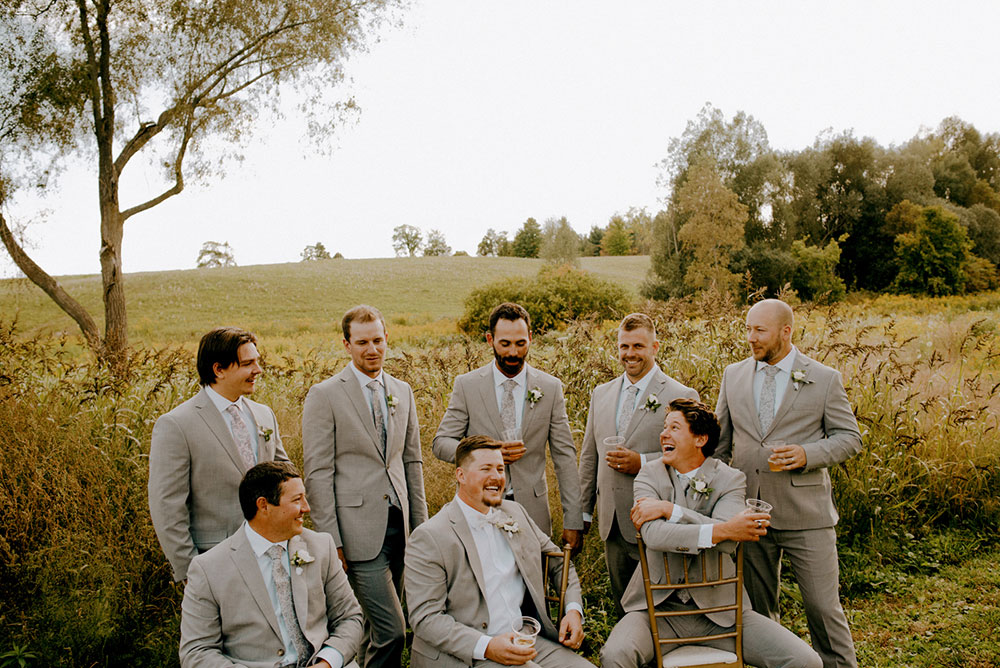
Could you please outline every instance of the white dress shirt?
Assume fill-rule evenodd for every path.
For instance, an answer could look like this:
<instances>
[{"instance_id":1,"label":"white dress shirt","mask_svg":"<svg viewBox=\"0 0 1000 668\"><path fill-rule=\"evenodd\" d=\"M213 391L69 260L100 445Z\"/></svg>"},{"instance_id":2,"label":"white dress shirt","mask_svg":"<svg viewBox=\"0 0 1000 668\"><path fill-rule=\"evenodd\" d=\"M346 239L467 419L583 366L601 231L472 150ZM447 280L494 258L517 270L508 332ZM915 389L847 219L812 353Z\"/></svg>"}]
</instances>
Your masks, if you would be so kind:
<instances>
[{"instance_id":1,"label":"white dress shirt","mask_svg":"<svg viewBox=\"0 0 1000 668\"><path fill-rule=\"evenodd\" d=\"M274 545L280 545L284 548L282 562L287 572L291 575L290 562L287 547L288 540L277 543L273 543L253 530L248 523L244 523L245 534L254 553L280 629L285 651L281 665L297 663L298 657L297 650L286 625L281 608L273 576L272 565L272 559L265 553ZM344 663L342 654L336 649L325 645L316 655L317 660L322 659L328 662L332 668L342 668Z\"/></svg>"},{"instance_id":2,"label":"white dress shirt","mask_svg":"<svg viewBox=\"0 0 1000 668\"><path fill-rule=\"evenodd\" d=\"M522 367L521 371L513 378L509 378L502 373L494 362L492 366L497 402L498 411L502 414L502 400L504 392L503 383L508 380L514 380L516 385L513 389L513 394L516 422L517 429L521 429L523 409L525 401L526 389L526 365Z\"/></svg>"},{"instance_id":3,"label":"white dress shirt","mask_svg":"<svg viewBox=\"0 0 1000 668\"><path fill-rule=\"evenodd\" d=\"M233 418L227 410L230 406L236 406L250 436L250 443L255 461L259 462L258 434L255 420L243 396L239 397L234 403L221 395L210 386L205 386L207 390L207 395L218 410L235 440L235 434L233 434Z\"/></svg>"},{"instance_id":4,"label":"white dress shirt","mask_svg":"<svg viewBox=\"0 0 1000 668\"><path fill-rule=\"evenodd\" d=\"M703 549L708 549L716 546L712 539L713 524L702 524L699 530L698 548ZM674 503L671 516L667 520L667 522L674 523L678 523L683 516L683 512L679 504ZM686 481L690 486L690 481L696 477L700 467L683 474L675 471L676 475L682 481Z\"/></svg>"},{"instance_id":5,"label":"white dress shirt","mask_svg":"<svg viewBox=\"0 0 1000 668\"><path fill-rule=\"evenodd\" d=\"M775 365L778 369L775 379L775 399L774 403L775 413L779 410L790 380L795 360L798 352L793 344L789 353ZM762 361L756 361L753 387L755 407L759 410L761 392L766 375L764 371L768 364Z\"/></svg>"}]
</instances>

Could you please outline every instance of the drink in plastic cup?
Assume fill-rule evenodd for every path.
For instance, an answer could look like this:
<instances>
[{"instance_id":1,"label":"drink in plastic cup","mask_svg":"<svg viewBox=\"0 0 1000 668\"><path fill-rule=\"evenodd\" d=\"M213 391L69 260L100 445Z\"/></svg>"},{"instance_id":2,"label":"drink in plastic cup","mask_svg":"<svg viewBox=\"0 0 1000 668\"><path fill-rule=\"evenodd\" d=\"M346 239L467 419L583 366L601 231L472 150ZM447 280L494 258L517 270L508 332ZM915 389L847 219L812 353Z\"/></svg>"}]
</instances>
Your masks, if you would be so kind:
<instances>
[{"instance_id":1,"label":"drink in plastic cup","mask_svg":"<svg viewBox=\"0 0 1000 668\"><path fill-rule=\"evenodd\" d=\"M622 436L610 436L603 439L603 443L609 450L614 449L624 448L625 438Z\"/></svg>"},{"instance_id":2,"label":"drink in plastic cup","mask_svg":"<svg viewBox=\"0 0 1000 668\"><path fill-rule=\"evenodd\" d=\"M522 441L520 428L513 428L511 429L505 429L501 435L503 442L514 443Z\"/></svg>"},{"instance_id":3,"label":"drink in plastic cup","mask_svg":"<svg viewBox=\"0 0 1000 668\"><path fill-rule=\"evenodd\" d=\"M783 470L781 464L775 460L774 448L787 445L784 441L771 441L765 444L771 451L771 455L768 458L769 471L778 472Z\"/></svg>"},{"instance_id":4,"label":"drink in plastic cup","mask_svg":"<svg viewBox=\"0 0 1000 668\"><path fill-rule=\"evenodd\" d=\"M773 507L771 504L758 499L751 499L749 498L745 500L747 509L751 512L756 513L761 513L770 514Z\"/></svg>"},{"instance_id":5,"label":"drink in plastic cup","mask_svg":"<svg viewBox=\"0 0 1000 668\"><path fill-rule=\"evenodd\" d=\"M512 624L512 629L515 635L513 641L515 645L530 647L534 646L536 637L539 634L541 626L539 621L529 616L522 616L514 620Z\"/></svg>"}]
</instances>

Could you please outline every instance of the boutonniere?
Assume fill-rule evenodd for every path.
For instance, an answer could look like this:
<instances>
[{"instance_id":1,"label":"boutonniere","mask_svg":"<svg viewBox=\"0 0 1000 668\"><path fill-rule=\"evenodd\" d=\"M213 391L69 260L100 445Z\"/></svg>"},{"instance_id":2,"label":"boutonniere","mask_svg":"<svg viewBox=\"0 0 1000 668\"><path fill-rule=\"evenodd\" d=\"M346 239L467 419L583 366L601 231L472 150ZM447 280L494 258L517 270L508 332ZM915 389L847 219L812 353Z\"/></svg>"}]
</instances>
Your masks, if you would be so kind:
<instances>
[{"instance_id":1,"label":"boutonniere","mask_svg":"<svg viewBox=\"0 0 1000 668\"><path fill-rule=\"evenodd\" d=\"M541 400L544 394L540 388L536 386L527 392L527 399L530 405L529 407L533 408L536 403Z\"/></svg>"},{"instance_id":2,"label":"boutonniere","mask_svg":"<svg viewBox=\"0 0 1000 668\"><path fill-rule=\"evenodd\" d=\"M517 534L520 530L519 526L513 518L505 514L499 513L494 513L488 520L493 526L504 531L509 535Z\"/></svg>"},{"instance_id":3,"label":"boutonniere","mask_svg":"<svg viewBox=\"0 0 1000 668\"><path fill-rule=\"evenodd\" d=\"M662 405L658 400L655 394L651 394L647 396L647 397L642 409L650 412L654 412Z\"/></svg>"},{"instance_id":4,"label":"boutonniere","mask_svg":"<svg viewBox=\"0 0 1000 668\"><path fill-rule=\"evenodd\" d=\"M798 390L800 385L805 384L809 384L813 382L812 380L808 379L806 370L801 369L796 369L791 372L791 378L794 390Z\"/></svg>"},{"instance_id":5,"label":"boutonniere","mask_svg":"<svg viewBox=\"0 0 1000 668\"><path fill-rule=\"evenodd\" d=\"M290 558L290 562L292 566L296 567L296 575L302 575L302 566L313 562L316 559L305 549L300 550L296 550Z\"/></svg>"},{"instance_id":6,"label":"boutonniere","mask_svg":"<svg viewBox=\"0 0 1000 668\"><path fill-rule=\"evenodd\" d=\"M710 493L715 490L709 486L703 476L697 476L689 481L689 485L692 492L695 496L702 496L706 499Z\"/></svg>"},{"instance_id":7,"label":"boutonniere","mask_svg":"<svg viewBox=\"0 0 1000 668\"><path fill-rule=\"evenodd\" d=\"M273 433L273 429L260 427L258 429L258 434L259 438L262 438L265 442L269 441Z\"/></svg>"},{"instance_id":8,"label":"boutonniere","mask_svg":"<svg viewBox=\"0 0 1000 668\"><path fill-rule=\"evenodd\" d=\"M394 415L395 409L398 404L398 398L393 395L386 393L386 403L390 413L390 415Z\"/></svg>"}]
</instances>

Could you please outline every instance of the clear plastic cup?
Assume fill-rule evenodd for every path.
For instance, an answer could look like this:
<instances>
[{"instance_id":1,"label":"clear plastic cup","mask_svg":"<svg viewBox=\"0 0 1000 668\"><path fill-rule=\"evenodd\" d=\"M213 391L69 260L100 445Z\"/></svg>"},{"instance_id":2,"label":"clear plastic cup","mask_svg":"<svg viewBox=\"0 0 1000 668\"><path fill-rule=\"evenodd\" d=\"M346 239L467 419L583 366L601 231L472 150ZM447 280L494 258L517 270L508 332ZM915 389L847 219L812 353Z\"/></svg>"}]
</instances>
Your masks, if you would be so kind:
<instances>
[{"instance_id":1,"label":"clear plastic cup","mask_svg":"<svg viewBox=\"0 0 1000 668\"><path fill-rule=\"evenodd\" d=\"M749 498L745 500L747 509L751 512L756 513L761 513L770 514L773 507L771 504L758 499L751 499Z\"/></svg>"},{"instance_id":2,"label":"clear plastic cup","mask_svg":"<svg viewBox=\"0 0 1000 668\"><path fill-rule=\"evenodd\" d=\"M783 470L781 463L776 460L776 456L773 450L777 447L784 446L787 444L783 441L770 441L765 443L765 447L768 447L771 451L768 461L769 470L773 472L779 472Z\"/></svg>"},{"instance_id":3,"label":"clear plastic cup","mask_svg":"<svg viewBox=\"0 0 1000 668\"><path fill-rule=\"evenodd\" d=\"M603 443L609 450L612 449L624 448L625 438L622 436L610 436L603 439Z\"/></svg>"},{"instance_id":4,"label":"clear plastic cup","mask_svg":"<svg viewBox=\"0 0 1000 668\"><path fill-rule=\"evenodd\" d=\"M515 635L513 641L515 645L530 647L534 646L536 638L540 631L541 626L539 621L529 616L523 616L515 619L512 623L512 629Z\"/></svg>"}]
</instances>

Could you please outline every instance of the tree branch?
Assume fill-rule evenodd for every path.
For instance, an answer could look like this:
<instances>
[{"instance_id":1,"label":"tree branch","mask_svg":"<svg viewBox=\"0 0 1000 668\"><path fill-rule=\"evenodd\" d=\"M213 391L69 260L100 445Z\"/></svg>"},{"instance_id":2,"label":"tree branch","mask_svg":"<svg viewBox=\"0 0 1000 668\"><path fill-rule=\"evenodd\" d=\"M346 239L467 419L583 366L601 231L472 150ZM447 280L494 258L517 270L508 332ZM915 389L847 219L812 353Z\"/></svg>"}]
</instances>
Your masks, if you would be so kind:
<instances>
[{"instance_id":1,"label":"tree branch","mask_svg":"<svg viewBox=\"0 0 1000 668\"><path fill-rule=\"evenodd\" d=\"M175 181L174 185L159 195L143 203L130 208L121 213L121 218L123 223L132 216L154 207L169 198L182 192L184 187L182 167L187 148L194 133L193 128L194 116L193 111L188 115L179 149L174 161L174 169Z\"/></svg>"}]
</instances>

